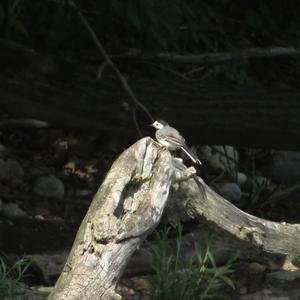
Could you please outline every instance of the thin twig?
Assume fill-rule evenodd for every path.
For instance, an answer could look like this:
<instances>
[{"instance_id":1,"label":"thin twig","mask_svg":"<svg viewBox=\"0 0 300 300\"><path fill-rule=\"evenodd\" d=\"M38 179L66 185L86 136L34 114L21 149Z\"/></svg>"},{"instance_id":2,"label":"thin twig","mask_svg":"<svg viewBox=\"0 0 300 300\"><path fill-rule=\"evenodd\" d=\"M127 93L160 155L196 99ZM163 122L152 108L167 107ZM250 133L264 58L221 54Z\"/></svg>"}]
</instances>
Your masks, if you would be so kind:
<instances>
[{"instance_id":1,"label":"thin twig","mask_svg":"<svg viewBox=\"0 0 300 300\"><path fill-rule=\"evenodd\" d=\"M291 46L285 47L275 47L257 48L250 48L245 50L228 52L208 53L195 53L181 54L168 52L152 53L146 54L134 53L118 55L113 55L112 57L119 60L124 59L128 60L131 59L135 59L158 62L165 62L181 64L190 64L194 65L205 64L212 64L229 63L235 61L244 61L250 59L263 58L267 57L288 56L296 56L300 55L300 48Z\"/></svg>"},{"instance_id":2,"label":"thin twig","mask_svg":"<svg viewBox=\"0 0 300 300\"><path fill-rule=\"evenodd\" d=\"M300 182L297 182L297 183L290 187L284 190L273 193L262 205L262 207L267 206L265 205L269 204L273 202L273 203L280 200L288 198L291 194L296 192L300 190Z\"/></svg>"},{"instance_id":3,"label":"thin twig","mask_svg":"<svg viewBox=\"0 0 300 300\"><path fill-rule=\"evenodd\" d=\"M11 6L10 10L11 8L11 13L14 14L15 13L15 9L17 8L21 1L22 0L15 0Z\"/></svg>"},{"instance_id":4,"label":"thin twig","mask_svg":"<svg viewBox=\"0 0 300 300\"><path fill-rule=\"evenodd\" d=\"M184 77L188 76L193 75L193 74L204 70L206 68L203 66L199 66L201 67L194 68L191 70L183 74L183 76L186 76Z\"/></svg>"},{"instance_id":5,"label":"thin twig","mask_svg":"<svg viewBox=\"0 0 300 300\"><path fill-rule=\"evenodd\" d=\"M189 78L184 75L186 74L182 74L170 68L164 67L163 65L150 62L145 61L144 63L155 67L162 70L163 71L167 72L179 78L186 80L190 80Z\"/></svg>"},{"instance_id":6,"label":"thin twig","mask_svg":"<svg viewBox=\"0 0 300 300\"><path fill-rule=\"evenodd\" d=\"M34 119L26 118L14 119L10 118L12 119L7 119L0 121L0 128L25 128L23 127L30 128L48 128L49 126L48 122L43 121Z\"/></svg>"},{"instance_id":7,"label":"thin twig","mask_svg":"<svg viewBox=\"0 0 300 300\"><path fill-rule=\"evenodd\" d=\"M89 23L85 17L78 8L76 4L71 0L69 0L69 5L73 8L74 8L84 26L90 35L97 48L100 52L109 66L111 67L118 77L125 91L129 94L130 98L134 104L142 109L153 123L154 120L148 109L138 100L130 87L127 82L127 81L120 71L115 65L112 61L101 43L92 27L91 27Z\"/></svg>"},{"instance_id":8,"label":"thin twig","mask_svg":"<svg viewBox=\"0 0 300 300\"><path fill-rule=\"evenodd\" d=\"M107 66L107 62L105 60L100 66L98 69L97 79L100 80L102 79L102 75L106 66Z\"/></svg>"},{"instance_id":9,"label":"thin twig","mask_svg":"<svg viewBox=\"0 0 300 300\"><path fill-rule=\"evenodd\" d=\"M133 107L133 121L136 129L141 139L143 136L143 135L139 125L137 121L136 114L136 107L137 106Z\"/></svg>"}]
</instances>

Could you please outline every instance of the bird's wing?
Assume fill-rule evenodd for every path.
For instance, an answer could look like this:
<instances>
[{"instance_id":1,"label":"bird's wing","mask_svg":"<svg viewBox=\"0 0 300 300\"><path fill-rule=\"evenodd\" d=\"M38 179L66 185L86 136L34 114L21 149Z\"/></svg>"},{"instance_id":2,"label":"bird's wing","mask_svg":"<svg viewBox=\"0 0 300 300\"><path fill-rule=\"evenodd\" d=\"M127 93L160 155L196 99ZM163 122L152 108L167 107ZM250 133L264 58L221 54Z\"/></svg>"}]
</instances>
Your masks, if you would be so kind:
<instances>
[{"instance_id":1,"label":"bird's wing","mask_svg":"<svg viewBox=\"0 0 300 300\"><path fill-rule=\"evenodd\" d=\"M181 148L190 158L193 162L201 165L202 164L201 162L193 152L186 144L184 138L179 135L181 138L175 137L171 135L166 136L167 135L165 135L159 137L175 145L179 148Z\"/></svg>"},{"instance_id":2,"label":"bird's wing","mask_svg":"<svg viewBox=\"0 0 300 300\"><path fill-rule=\"evenodd\" d=\"M179 148L180 148L189 156L191 160L195 163L201 164L201 162L193 152L187 146L185 140L176 129L170 128L164 128L164 130L157 130L156 135L158 140L163 140L172 144Z\"/></svg>"},{"instance_id":3,"label":"bird's wing","mask_svg":"<svg viewBox=\"0 0 300 300\"><path fill-rule=\"evenodd\" d=\"M186 144L185 140L177 130L173 128L169 128L166 130L162 130L159 132L158 133L160 138L170 142L178 146L179 147L185 145L187 145Z\"/></svg>"},{"instance_id":4,"label":"bird's wing","mask_svg":"<svg viewBox=\"0 0 300 300\"><path fill-rule=\"evenodd\" d=\"M166 140L176 145L181 146L185 145L185 141L184 138L176 136L169 135L165 137Z\"/></svg>"}]
</instances>

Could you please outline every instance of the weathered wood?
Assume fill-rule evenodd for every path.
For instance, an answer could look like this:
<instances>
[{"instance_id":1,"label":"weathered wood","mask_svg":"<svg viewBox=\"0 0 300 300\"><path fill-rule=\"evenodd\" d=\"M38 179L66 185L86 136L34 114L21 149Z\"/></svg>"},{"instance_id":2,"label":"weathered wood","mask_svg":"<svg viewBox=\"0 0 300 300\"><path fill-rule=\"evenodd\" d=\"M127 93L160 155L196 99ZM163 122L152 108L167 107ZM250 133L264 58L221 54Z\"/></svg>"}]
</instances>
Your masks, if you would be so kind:
<instances>
[{"instance_id":1,"label":"weathered wood","mask_svg":"<svg viewBox=\"0 0 300 300\"><path fill-rule=\"evenodd\" d=\"M200 178L197 178L206 191L204 195L198 184L192 178L187 181L183 181L177 184L175 190L173 186L170 192L170 201L174 201L179 205L181 205L190 216L208 224L213 229L237 244L244 250L244 255L255 257L257 260L270 261L270 259L279 264L285 263L286 261L291 262L296 266L300 267L300 224L293 224L273 222L253 216L242 211L216 193L205 184Z\"/></svg>"},{"instance_id":2,"label":"weathered wood","mask_svg":"<svg viewBox=\"0 0 300 300\"><path fill-rule=\"evenodd\" d=\"M134 251L145 237L153 230L160 220L167 200L187 215L207 224L217 232L221 232L223 237L233 242L244 251L243 256L252 256L259 260L266 261L272 260L279 264L289 262L300 267L300 224L290 224L273 222L255 217L240 210L212 190L199 178L193 174L193 168L187 169L177 160L172 159L169 152L159 146L149 138L144 138L125 151L113 165L106 178L96 195L80 227L67 262L54 290L48 300L83 299L118 299L115 289L117 282Z\"/></svg>"},{"instance_id":3,"label":"weathered wood","mask_svg":"<svg viewBox=\"0 0 300 300\"><path fill-rule=\"evenodd\" d=\"M193 64L191 65L200 64L209 64L226 63L234 61L244 60L252 58L259 58L281 56L296 56L300 54L300 49L296 47L291 46L289 47L278 47L256 48L251 48L243 50L232 52L204 53L181 54L177 53L167 53L167 52L144 54L140 51L131 51L122 55L112 55L111 57L116 60L130 60L130 59L147 61L164 62L182 64Z\"/></svg>"},{"instance_id":4,"label":"weathered wood","mask_svg":"<svg viewBox=\"0 0 300 300\"><path fill-rule=\"evenodd\" d=\"M49 297L49 300L76 299L116 299L120 298L115 292L115 287L131 255L148 234L155 228L161 218L165 204L167 200L173 172L171 156L168 151L163 150L148 138L144 138L129 148L116 160L94 198L92 203L80 227L67 262L54 290Z\"/></svg>"}]
</instances>

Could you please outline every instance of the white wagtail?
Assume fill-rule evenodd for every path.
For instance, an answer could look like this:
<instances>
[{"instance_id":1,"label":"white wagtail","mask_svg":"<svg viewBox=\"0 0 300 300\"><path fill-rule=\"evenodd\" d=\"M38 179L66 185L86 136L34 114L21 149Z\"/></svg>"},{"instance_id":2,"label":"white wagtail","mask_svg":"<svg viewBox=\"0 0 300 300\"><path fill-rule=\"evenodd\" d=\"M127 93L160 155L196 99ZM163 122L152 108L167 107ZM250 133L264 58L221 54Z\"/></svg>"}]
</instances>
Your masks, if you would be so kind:
<instances>
[{"instance_id":1,"label":"white wagtail","mask_svg":"<svg viewBox=\"0 0 300 300\"><path fill-rule=\"evenodd\" d=\"M157 140L161 145L166 147L169 151L174 151L180 148L181 149L186 153L193 162L198 164L202 164L200 160L197 157L187 146L185 140L178 131L174 128L170 126L164 121L160 120L156 120L151 126L155 127L157 129L155 135Z\"/></svg>"}]
</instances>

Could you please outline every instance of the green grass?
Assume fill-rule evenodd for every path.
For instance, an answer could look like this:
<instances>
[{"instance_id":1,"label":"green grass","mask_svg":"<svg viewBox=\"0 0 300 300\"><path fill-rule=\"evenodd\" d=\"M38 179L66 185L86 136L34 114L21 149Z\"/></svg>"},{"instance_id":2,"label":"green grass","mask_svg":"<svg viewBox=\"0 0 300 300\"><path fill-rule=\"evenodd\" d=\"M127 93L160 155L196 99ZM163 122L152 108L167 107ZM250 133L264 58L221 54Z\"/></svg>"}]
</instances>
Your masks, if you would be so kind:
<instances>
[{"instance_id":1,"label":"green grass","mask_svg":"<svg viewBox=\"0 0 300 300\"><path fill-rule=\"evenodd\" d=\"M234 284L228 275L233 272L232 265L238 256L238 253L232 256L228 262L224 266L218 267L210 250L209 243L205 251L201 251L199 247L195 245L195 255L187 260L180 259L180 252L182 244L182 227L179 226L175 246L170 244L168 236L168 230L161 233L157 233L157 241L151 246L154 254L154 260L153 267L156 273L152 278L152 285L153 289L152 294L154 300L187 300L218 299L217 291L222 287L227 285L234 289Z\"/></svg>"},{"instance_id":2,"label":"green grass","mask_svg":"<svg viewBox=\"0 0 300 300\"><path fill-rule=\"evenodd\" d=\"M20 281L24 276L24 274L30 265L30 261L26 259L21 259L16 262L12 267L8 268L5 263L3 259L0 257L0 299L6 300L15 299L19 299L18 293L19 295L20 291Z\"/></svg>"}]
</instances>

